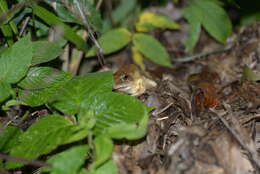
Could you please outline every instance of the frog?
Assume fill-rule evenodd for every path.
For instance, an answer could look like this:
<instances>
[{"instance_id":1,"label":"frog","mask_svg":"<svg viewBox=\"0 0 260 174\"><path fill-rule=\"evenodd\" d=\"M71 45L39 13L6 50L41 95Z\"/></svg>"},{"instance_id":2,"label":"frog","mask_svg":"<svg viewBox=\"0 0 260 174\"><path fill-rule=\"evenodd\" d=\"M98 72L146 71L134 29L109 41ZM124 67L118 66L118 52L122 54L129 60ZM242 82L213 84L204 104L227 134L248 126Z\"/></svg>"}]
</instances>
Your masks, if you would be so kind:
<instances>
[{"instance_id":1,"label":"frog","mask_svg":"<svg viewBox=\"0 0 260 174\"><path fill-rule=\"evenodd\" d=\"M141 70L137 65L133 64L125 64L127 65L123 65L114 75L114 90L128 94L132 96L139 96L143 94L149 89L155 88L157 85L157 83L153 80L148 77L147 77L146 73Z\"/></svg>"}]
</instances>

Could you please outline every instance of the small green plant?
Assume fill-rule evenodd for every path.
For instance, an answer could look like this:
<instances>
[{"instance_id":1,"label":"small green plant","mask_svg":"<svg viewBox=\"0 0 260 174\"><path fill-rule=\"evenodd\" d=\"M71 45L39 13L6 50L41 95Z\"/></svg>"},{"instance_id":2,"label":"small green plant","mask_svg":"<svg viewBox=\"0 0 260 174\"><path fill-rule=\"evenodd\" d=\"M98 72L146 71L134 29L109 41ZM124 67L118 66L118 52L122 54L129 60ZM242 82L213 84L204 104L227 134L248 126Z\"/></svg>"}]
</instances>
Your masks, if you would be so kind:
<instances>
[{"instance_id":1,"label":"small green plant","mask_svg":"<svg viewBox=\"0 0 260 174\"><path fill-rule=\"evenodd\" d=\"M127 95L116 93L112 91L113 83L113 76L112 72L89 73L83 76L73 76L72 73L62 71L49 66L42 66L47 62L52 61L62 54L64 46L68 41L72 43L79 49L87 52L89 47L81 37L76 33L76 29L64 23L63 18L44 7L53 2L47 0L44 5L37 4L31 1L21 1L12 12L8 11L7 2L3 0L0 4L6 7L3 12L8 12L3 18L1 25L2 32L6 39L6 45L2 45L0 56L0 99L2 112L8 112L12 106L19 105L23 105L29 108L43 107L46 106L52 114L46 115L35 122L25 130L21 130L20 128L7 125L10 123L1 123L0 140L0 153L8 156L23 159L21 160L8 160L0 159L0 167L6 170L13 170L18 169L28 163L32 164L27 161L39 159L43 155L47 155L48 159L42 162L47 165L42 165L43 171L54 174L101 173L117 173L117 167L111 158L113 146L113 139L126 139L131 140L138 139L145 136L148 118L148 107L133 97ZM54 42L46 41L49 26L59 25L63 30L64 37ZM26 15L34 14L36 18L34 24L29 22L27 28L27 35L19 34L14 28L20 29L19 23ZM32 26L37 28L36 36L43 40L31 42ZM60 146L66 144L68 148L56 154L49 154ZM78 20L74 20L75 26L86 25ZM97 20L90 21L89 26L96 27ZM87 166L83 166L86 158L91 159ZM67 22L76 17L72 16L67 16ZM92 6L91 2L85 1L88 7ZM72 116L76 121L74 122L67 118ZM98 14L98 12L89 10L93 14ZM92 15L93 19L99 18L98 16ZM61 11L65 7L59 6ZM29 110L24 113L28 114ZM63 15L68 15L68 12Z\"/></svg>"},{"instance_id":2,"label":"small green plant","mask_svg":"<svg viewBox=\"0 0 260 174\"><path fill-rule=\"evenodd\" d=\"M52 155L47 162L52 164L52 168L45 168L52 173L62 173L64 170L71 174L86 171L81 167L87 155L94 159L87 172L94 173L104 170L108 167L116 171L115 164L111 161L111 157L113 144L112 139L117 138L136 139L145 135L148 116L148 112L147 107L135 98L122 94L112 92L112 72L91 73L85 76L73 76L69 73L45 66L35 66L35 65L54 59L60 54L62 49L55 43L39 41L40 42L31 42L28 34L27 36L14 43L11 47L4 50L1 55L0 60L1 71L0 100L3 105L2 109L5 110L13 104L19 103L31 107L35 107L43 105L48 105L64 114L54 114L45 116L32 125L25 132L16 127L10 126L4 127L0 136L1 141L0 148L1 153L6 153L12 156L32 160L49 153L61 145L75 142L90 137L94 142L86 142L55 155ZM7 169L11 169L19 167L25 164L20 162L8 161L1 161L1 166ZM77 119L76 124L65 118L69 115L74 115ZM66 163L74 160L73 166L69 165L60 168L60 163Z\"/></svg>"}]
</instances>

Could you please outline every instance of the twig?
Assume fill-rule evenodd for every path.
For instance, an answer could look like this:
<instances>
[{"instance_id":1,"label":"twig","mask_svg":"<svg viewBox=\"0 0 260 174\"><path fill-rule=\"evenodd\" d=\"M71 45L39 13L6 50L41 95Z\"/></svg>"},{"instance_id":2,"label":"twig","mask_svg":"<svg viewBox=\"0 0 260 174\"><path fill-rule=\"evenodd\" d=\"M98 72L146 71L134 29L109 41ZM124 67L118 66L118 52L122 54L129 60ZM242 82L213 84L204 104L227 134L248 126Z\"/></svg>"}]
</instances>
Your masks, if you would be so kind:
<instances>
[{"instance_id":1,"label":"twig","mask_svg":"<svg viewBox=\"0 0 260 174\"><path fill-rule=\"evenodd\" d=\"M99 10L101 5L103 2L103 0L99 0L96 6L96 10L98 11Z\"/></svg>"},{"instance_id":2,"label":"twig","mask_svg":"<svg viewBox=\"0 0 260 174\"><path fill-rule=\"evenodd\" d=\"M97 51L97 55L98 59L99 62L102 67L103 68L105 64L104 58L103 51L99 44L94 35L94 30L93 32L92 27L87 18L88 13L84 11L83 7L84 6L77 1L79 0L74 1L75 8L77 9L77 12L72 8L71 7L66 0L62 0L62 2L66 8L70 11L70 13L76 17L81 19L83 24L86 28L88 32L90 38L94 44Z\"/></svg>"},{"instance_id":3,"label":"twig","mask_svg":"<svg viewBox=\"0 0 260 174\"><path fill-rule=\"evenodd\" d=\"M17 157L12 156L1 153L0 154L0 159L8 160L9 161L13 161L20 162L26 164L32 165L38 167L53 167L49 164L38 160L28 160L23 158Z\"/></svg>"},{"instance_id":4,"label":"twig","mask_svg":"<svg viewBox=\"0 0 260 174\"><path fill-rule=\"evenodd\" d=\"M213 54L217 54L228 51L229 50L234 46L232 45L229 47L227 47L223 49L216 50L203 53L202 53L195 55L187 57L181 58L173 59L174 62L178 62L182 63L187 62L194 61L194 60L199 58L208 56Z\"/></svg>"},{"instance_id":5,"label":"twig","mask_svg":"<svg viewBox=\"0 0 260 174\"><path fill-rule=\"evenodd\" d=\"M22 36L27 25L31 17L29 16L27 16L20 31L19 36L20 38Z\"/></svg>"}]
</instances>

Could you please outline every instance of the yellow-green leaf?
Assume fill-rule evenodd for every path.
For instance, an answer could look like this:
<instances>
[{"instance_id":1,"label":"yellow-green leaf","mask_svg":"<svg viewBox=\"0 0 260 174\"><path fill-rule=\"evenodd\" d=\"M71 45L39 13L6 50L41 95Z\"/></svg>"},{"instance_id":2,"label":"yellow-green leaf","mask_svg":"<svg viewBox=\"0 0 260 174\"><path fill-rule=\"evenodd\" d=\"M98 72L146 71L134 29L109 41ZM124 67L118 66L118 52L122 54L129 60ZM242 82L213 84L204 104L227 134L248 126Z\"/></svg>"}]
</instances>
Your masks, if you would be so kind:
<instances>
[{"instance_id":1,"label":"yellow-green leaf","mask_svg":"<svg viewBox=\"0 0 260 174\"><path fill-rule=\"evenodd\" d=\"M247 66L246 66L243 71L243 74L241 78L242 81L256 81L260 80L260 73L255 72Z\"/></svg>"},{"instance_id":2,"label":"yellow-green leaf","mask_svg":"<svg viewBox=\"0 0 260 174\"><path fill-rule=\"evenodd\" d=\"M180 27L179 25L167 17L165 16L158 15L154 13L148 12L143 12L140 16L138 21L135 26L137 31L140 32L148 32L156 28L160 28L171 29L176 30L174 29L179 29Z\"/></svg>"}]
</instances>

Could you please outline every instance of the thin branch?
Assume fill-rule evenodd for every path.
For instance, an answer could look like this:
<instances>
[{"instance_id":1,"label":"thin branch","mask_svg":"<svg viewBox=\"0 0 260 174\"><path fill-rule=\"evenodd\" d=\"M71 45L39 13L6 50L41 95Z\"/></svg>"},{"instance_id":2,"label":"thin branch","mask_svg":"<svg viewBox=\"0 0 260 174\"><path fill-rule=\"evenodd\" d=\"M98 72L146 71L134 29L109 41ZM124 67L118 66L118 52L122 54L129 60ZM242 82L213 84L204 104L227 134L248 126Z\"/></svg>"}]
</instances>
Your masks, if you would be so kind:
<instances>
[{"instance_id":1,"label":"thin branch","mask_svg":"<svg viewBox=\"0 0 260 174\"><path fill-rule=\"evenodd\" d=\"M101 5L103 2L103 0L99 0L96 6L96 10L98 11L100 9Z\"/></svg>"},{"instance_id":2,"label":"thin branch","mask_svg":"<svg viewBox=\"0 0 260 174\"><path fill-rule=\"evenodd\" d=\"M20 31L19 36L20 38L22 36L28 23L31 18L30 16L27 16Z\"/></svg>"},{"instance_id":3,"label":"thin branch","mask_svg":"<svg viewBox=\"0 0 260 174\"><path fill-rule=\"evenodd\" d=\"M103 52L102 48L101 47L96 39L94 35L94 30L93 32L92 27L87 18L88 13L84 11L83 7L84 6L77 1L79 0L75 0L74 3L76 9L77 7L77 12L70 6L66 0L63 0L61 1L64 5L69 11L69 12L77 18L79 18L81 19L83 24L86 28L88 32L89 36L91 40L94 44L96 49L98 60L101 66L104 67L105 63Z\"/></svg>"},{"instance_id":4,"label":"thin branch","mask_svg":"<svg viewBox=\"0 0 260 174\"><path fill-rule=\"evenodd\" d=\"M216 50L203 53L200 53L192 56L181 58L173 59L174 62L179 62L181 63L195 61L197 59L202 58L200 57L205 57L213 54L217 54L225 52L231 49L232 47L233 49L233 45L229 47L227 47L223 49Z\"/></svg>"},{"instance_id":5,"label":"thin branch","mask_svg":"<svg viewBox=\"0 0 260 174\"><path fill-rule=\"evenodd\" d=\"M27 164L38 167L53 167L49 164L38 160L28 160L23 158L17 157L12 156L1 153L0 154L0 159L8 160L9 161L13 161L20 162L26 164Z\"/></svg>"}]
</instances>

